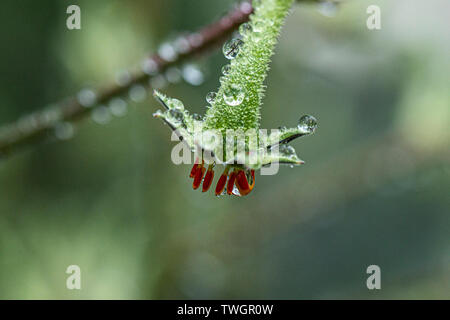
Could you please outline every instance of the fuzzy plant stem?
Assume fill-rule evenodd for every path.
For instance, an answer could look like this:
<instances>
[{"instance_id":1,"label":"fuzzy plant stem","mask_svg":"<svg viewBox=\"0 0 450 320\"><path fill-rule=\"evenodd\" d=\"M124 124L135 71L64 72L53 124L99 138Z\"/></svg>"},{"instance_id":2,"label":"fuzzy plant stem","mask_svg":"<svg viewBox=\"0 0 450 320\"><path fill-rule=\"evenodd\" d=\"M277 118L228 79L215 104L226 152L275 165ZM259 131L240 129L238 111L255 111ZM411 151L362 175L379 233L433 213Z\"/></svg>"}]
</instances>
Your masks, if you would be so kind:
<instances>
[{"instance_id":1,"label":"fuzzy plant stem","mask_svg":"<svg viewBox=\"0 0 450 320\"><path fill-rule=\"evenodd\" d=\"M84 118L92 112L92 110L116 97L124 96L134 84L147 84L152 77L162 73L169 68L182 62L196 57L203 53L207 53L216 46L220 45L237 29L239 25L247 21L253 10L250 1L244 1L234 7L232 11L217 21L196 32L183 37L188 46L187 50L177 55L176 59L172 61L165 60L158 54L150 55L148 59L152 59L156 64L156 73L150 74L140 71L133 74L126 85L109 85L97 90L95 104L87 108L80 103L76 97L67 98L57 103L55 107L30 114L22 117L16 122L0 127L0 159L21 149L20 147L37 143L50 136L52 131L59 123L68 122L74 122Z\"/></svg>"},{"instance_id":2,"label":"fuzzy plant stem","mask_svg":"<svg viewBox=\"0 0 450 320\"><path fill-rule=\"evenodd\" d=\"M206 115L206 127L219 130L223 128L232 129L255 129L259 128L261 102L264 94L265 87L263 83L266 77L269 66L270 59L273 54L275 45L281 28L294 0L254 0L255 13L250 17L249 31L242 30L242 41L236 38L230 45L230 49L224 48L225 55L236 46L240 46L238 55L231 61L228 74L221 79L221 84L215 100ZM243 101L236 104L232 101L242 99Z\"/></svg>"}]
</instances>

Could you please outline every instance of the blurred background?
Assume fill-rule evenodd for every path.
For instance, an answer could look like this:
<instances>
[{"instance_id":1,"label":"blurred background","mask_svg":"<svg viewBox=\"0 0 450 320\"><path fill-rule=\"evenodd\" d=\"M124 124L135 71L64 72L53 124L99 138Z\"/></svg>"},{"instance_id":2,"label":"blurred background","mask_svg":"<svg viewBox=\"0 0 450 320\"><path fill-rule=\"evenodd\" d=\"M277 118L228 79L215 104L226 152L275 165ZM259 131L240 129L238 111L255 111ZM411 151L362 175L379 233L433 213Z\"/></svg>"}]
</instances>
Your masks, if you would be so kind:
<instances>
[{"instance_id":1,"label":"blurred background","mask_svg":"<svg viewBox=\"0 0 450 320\"><path fill-rule=\"evenodd\" d=\"M311 5L297 5L288 18L276 50L267 81L268 88L262 111L262 127L294 126L302 114L313 114L320 123L315 135L292 142L306 165L295 168L283 167L276 176L257 176L255 189L247 198L220 197L191 190L190 166L171 164L170 153L173 146L168 128L151 116L159 107L152 97L141 92L114 116L106 111L74 124L61 142L40 144L0 162L0 299L165 299L188 298L323 299L327 298L390 299L450 299L450 167L449 163L450 83L450 2L445 0L346 1L335 10ZM4 1L0 13L0 126L91 86L111 82L119 71L139 64L145 56L181 32L191 31L217 20L233 6L234 1L195 0L80 1L82 30L66 29L66 9L73 1ZM187 62L197 72L196 81L179 79L186 67L171 70L164 92L183 101L193 112L204 113L206 92L217 90L221 66L227 62L219 49L206 57ZM72 263L81 267L82 290L67 290L65 269ZM373 263L381 268L381 290L366 289L366 268ZM381 6L381 30L368 31L366 8L372 4ZM158 86L166 80L160 76Z\"/></svg>"}]
</instances>

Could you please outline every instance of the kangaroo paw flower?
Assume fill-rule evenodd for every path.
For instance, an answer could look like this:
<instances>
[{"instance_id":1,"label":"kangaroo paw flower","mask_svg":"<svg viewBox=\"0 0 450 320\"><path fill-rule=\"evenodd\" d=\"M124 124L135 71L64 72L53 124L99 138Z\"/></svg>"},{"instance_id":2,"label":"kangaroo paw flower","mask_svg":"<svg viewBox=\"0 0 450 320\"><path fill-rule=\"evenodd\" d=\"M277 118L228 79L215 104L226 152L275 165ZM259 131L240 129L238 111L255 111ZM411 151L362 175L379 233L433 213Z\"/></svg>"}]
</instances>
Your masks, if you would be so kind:
<instances>
[{"instance_id":1,"label":"kangaroo paw flower","mask_svg":"<svg viewBox=\"0 0 450 320\"><path fill-rule=\"evenodd\" d=\"M274 130L268 135L260 129L260 107L265 88L264 82L277 39L283 23L294 0L260 0L253 2L254 12L250 17L250 21L239 28L242 37L231 40L224 45L223 52L230 63L222 68L223 75L220 80L220 86L217 92L211 92L205 97L210 106L203 118L197 115L191 115L185 108L182 102L155 91L154 96L164 109L154 112L154 117L161 119L175 132L180 140L188 146L190 151L195 152L196 159L189 176L193 179L193 189L198 189L202 184L202 192L208 191L213 183L215 164L222 164L226 167L216 183L215 193L218 197L225 192L229 195L244 196L249 194L255 187L255 170L274 164L300 165L304 163L297 155L295 149L288 144L297 138L312 134L317 129L317 120L309 114L301 117L297 127Z\"/></svg>"}]
</instances>

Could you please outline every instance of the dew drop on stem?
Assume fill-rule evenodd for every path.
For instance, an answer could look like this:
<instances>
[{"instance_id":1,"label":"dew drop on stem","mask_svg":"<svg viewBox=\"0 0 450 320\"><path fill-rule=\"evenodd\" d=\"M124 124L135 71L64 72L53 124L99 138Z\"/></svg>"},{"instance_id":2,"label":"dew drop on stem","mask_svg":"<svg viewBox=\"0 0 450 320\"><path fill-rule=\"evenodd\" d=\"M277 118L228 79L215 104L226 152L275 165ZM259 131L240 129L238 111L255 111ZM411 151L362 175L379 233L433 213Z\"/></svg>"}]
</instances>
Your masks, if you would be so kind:
<instances>
[{"instance_id":1,"label":"dew drop on stem","mask_svg":"<svg viewBox=\"0 0 450 320\"><path fill-rule=\"evenodd\" d=\"M237 56L239 52L241 47L244 43L241 39L233 39L228 42L225 43L223 47L223 53L226 58L232 60L230 59L234 59Z\"/></svg>"},{"instance_id":2,"label":"dew drop on stem","mask_svg":"<svg viewBox=\"0 0 450 320\"><path fill-rule=\"evenodd\" d=\"M313 133L317 127L317 122L316 118L310 115L304 115L299 119L298 128L303 131L307 133Z\"/></svg>"},{"instance_id":3,"label":"dew drop on stem","mask_svg":"<svg viewBox=\"0 0 450 320\"><path fill-rule=\"evenodd\" d=\"M206 96L206 101L211 104L214 103L215 100L217 96L217 93L215 92L209 92Z\"/></svg>"},{"instance_id":4,"label":"dew drop on stem","mask_svg":"<svg viewBox=\"0 0 450 320\"><path fill-rule=\"evenodd\" d=\"M231 106L235 106L240 105L243 101L245 97L245 92L242 88L241 86L233 84L225 88L223 95L224 100L227 104Z\"/></svg>"}]
</instances>

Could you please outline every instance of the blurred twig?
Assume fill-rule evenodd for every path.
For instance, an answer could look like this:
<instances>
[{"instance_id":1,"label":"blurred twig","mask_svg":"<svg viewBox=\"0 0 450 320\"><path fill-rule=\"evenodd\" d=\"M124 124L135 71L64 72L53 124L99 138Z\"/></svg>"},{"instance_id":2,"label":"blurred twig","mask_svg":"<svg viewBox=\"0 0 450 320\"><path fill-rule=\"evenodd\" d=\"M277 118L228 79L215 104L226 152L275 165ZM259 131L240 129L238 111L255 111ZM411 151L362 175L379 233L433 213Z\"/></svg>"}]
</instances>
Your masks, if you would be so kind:
<instances>
[{"instance_id":1,"label":"blurred twig","mask_svg":"<svg viewBox=\"0 0 450 320\"><path fill-rule=\"evenodd\" d=\"M250 1L243 1L219 20L194 33L176 39L183 44L183 49L177 53L172 59L165 59L159 54L152 55L143 63L147 65L143 70L131 75L125 84L113 84L97 90L92 91L91 95L95 95L95 100L87 105L77 96L71 97L57 103L52 108L26 115L14 123L0 127L0 158L15 152L25 145L41 141L52 130L60 123L77 121L89 114L92 110L116 97L124 95L135 84L147 84L150 79L163 72L169 68L186 60L197 56L222 43L241 24L247 21L252 11L252 7Z\"/></svg>"}]
</instances>

